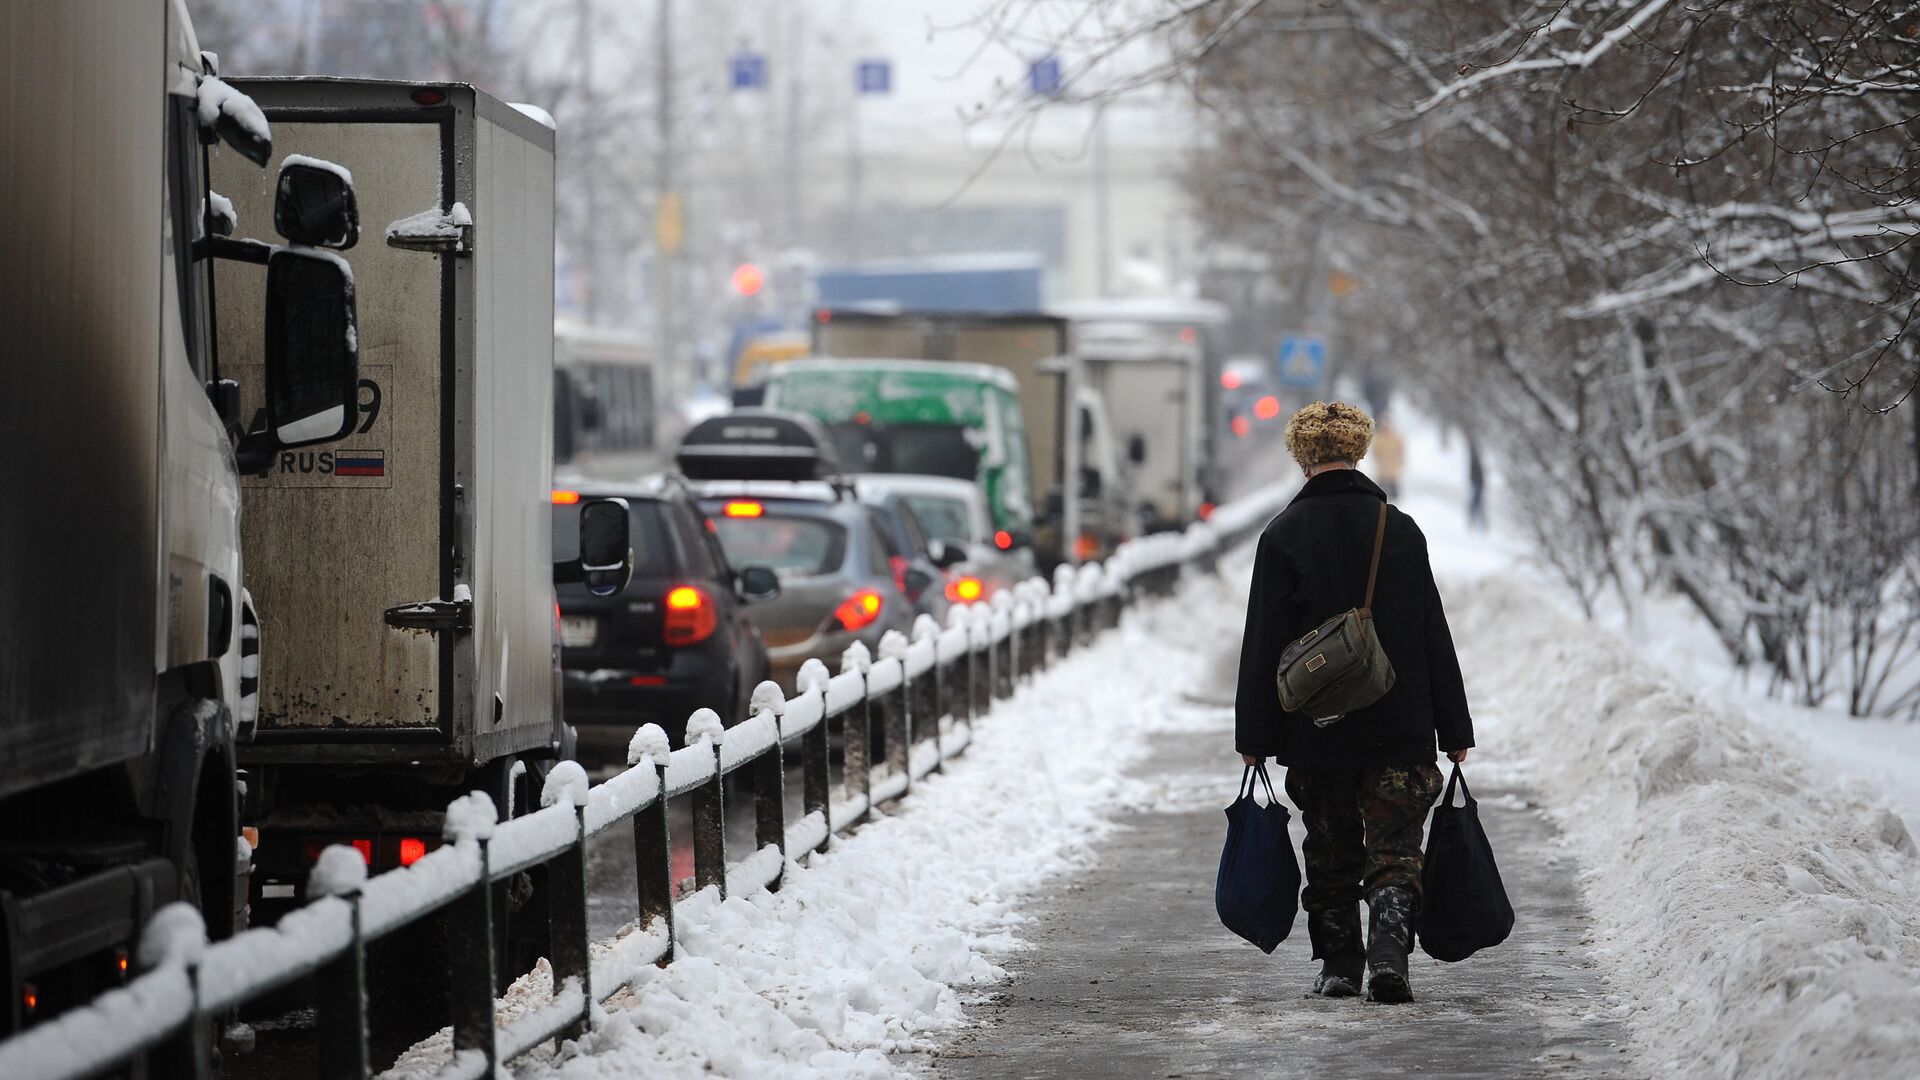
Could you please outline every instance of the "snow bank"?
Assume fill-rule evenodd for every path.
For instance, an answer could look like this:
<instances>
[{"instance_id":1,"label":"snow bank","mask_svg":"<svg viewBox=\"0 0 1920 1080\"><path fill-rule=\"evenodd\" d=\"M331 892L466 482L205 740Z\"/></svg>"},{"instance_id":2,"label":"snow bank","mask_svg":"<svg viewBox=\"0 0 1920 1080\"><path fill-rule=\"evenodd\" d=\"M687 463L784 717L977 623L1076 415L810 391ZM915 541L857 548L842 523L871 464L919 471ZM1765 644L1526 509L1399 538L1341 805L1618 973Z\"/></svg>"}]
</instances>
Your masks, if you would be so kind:
<instances>
[{"instance_id":1,"label":"snow bank","mask_svg":"<svg viewBox=\"0 0 1920 1080\"><path fill-rule=\"evenodd\" d=\"M1483 745L1525 760L1583 865L1582 884L1597 922L1594 948L1620 998L1613 1014L1629 1020L1648 1068L1657 1074L1726 1077L1798 1077L1818 1075L1920 1075L1920 858L1900 818L1873 797L1837 784L1741 710L1698 700L1670 673L1604 631L1545 607L1535 590L1495 576L1448 595Z\"/></svg>"},{"instance_id":2,"label":"snow bank","mask_svg":"<svg viewBox=\"0 0 1920 1080\"><path fill-rule=\"evenodd\" d=\"M889 1053L930 1048L938 1036L964 1023L959 992L1000 979L994 958L1020 946L1019 898L1050 876L1085 866L1113 811L1138 797L1137 784L1122 775L1145 753L1147 733L1182 706L1180 680L1140 680L1137 657L1152 652L1177 671L1198 663L1187 613L1171 620L1151 608L1091 648L1081 649L979 721L972 748L937 774L916 755L913 795L800 866L788 863L777 895L758 890L721 900L710 890L678 904L676 959L664 969L636 964L633 984L606 1001L604 1023L558 1052L537 1047L512 1070L522 1078L708 1077L877 1078L897 1075ZM502 1023L541 1007L553 990L545 967L518 982L502 1004ZM447 1058L444 1032L397 1062L392 1077L426 1076ZM595 947L607 957L643 934L630 926L624 939ZM736 874L758 877L763 867L735 866ZM727 730L723 750L745 731Z\"/></svg>"}]
</instances>

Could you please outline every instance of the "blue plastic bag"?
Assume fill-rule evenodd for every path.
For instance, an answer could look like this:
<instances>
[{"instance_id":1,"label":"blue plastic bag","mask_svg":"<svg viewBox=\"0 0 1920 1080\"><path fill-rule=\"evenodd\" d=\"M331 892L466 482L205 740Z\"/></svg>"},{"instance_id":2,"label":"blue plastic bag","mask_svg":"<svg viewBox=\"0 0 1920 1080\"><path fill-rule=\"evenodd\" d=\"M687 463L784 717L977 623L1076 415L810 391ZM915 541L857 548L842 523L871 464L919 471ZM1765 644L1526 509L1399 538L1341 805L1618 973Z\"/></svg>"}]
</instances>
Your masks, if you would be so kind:
<instances>
[{"instance_id":1,"label":"blue plastic bag","mask_svg":"<svg viewBox=\"0 0 1920 1080\"><path fill-rule=\"evenodd\" d=\"M1216 910L1225 927L1270 954L1289 934L1297 911L1302 879L1288 831L1289 812L1277 799L1263 764L1246 768L1236 800L1226 810L1228 829L1216 883ZM1266 787L1267 805L1261 806L1253 796L1255 776Z\"/></svg>"}]
</instances>

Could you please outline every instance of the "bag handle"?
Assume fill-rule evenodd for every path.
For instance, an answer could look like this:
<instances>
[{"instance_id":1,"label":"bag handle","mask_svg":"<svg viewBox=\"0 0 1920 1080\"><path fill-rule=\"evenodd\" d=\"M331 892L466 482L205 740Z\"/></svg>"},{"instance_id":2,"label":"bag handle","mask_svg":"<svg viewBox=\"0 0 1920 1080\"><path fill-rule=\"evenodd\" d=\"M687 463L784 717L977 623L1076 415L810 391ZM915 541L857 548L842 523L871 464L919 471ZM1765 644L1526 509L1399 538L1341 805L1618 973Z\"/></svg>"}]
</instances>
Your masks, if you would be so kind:
<instances>
[{"instance_id":1,"label":"bag handle","mask_svg":"<svg viewBox=\"0 0 1920 1080\"><path fill-rule=\"evenodd\" d=\"M1363 603L1360 610L1370 618L1371 612L1371 602L1374 595L1377 573L1379 568L1387 522L1388 505L1384 500L1381 505L1371 558L1369 573Z\"/></svg>"},{"instance_id":2,"label":"bag handle","mask_svg":"<svg viewBox=\"0 0 1920 1080\"><path fill-rule=\"evenodd\" d=\"M1453 805L1454 788L1457 783L1465 800L1462 806L1475 805L1476 801L1470 792L1462 773L1460 764L1455 761L1445 792L1442 804L1449 807Z\"/></svg>"},{"instance_id":3,"label":"bag handle","mask_svg":"<svg viewBox=\"0 0 1920 1080\"><path fill-rule=\"evenodd\" d=\"M1256 777L1259 783L1264 785L1268 796L1270 805L1278 802L1277 796L1267 772L1264 762L1256 766L1245 766L1242 779L1237 792L1237 799L1251 797L1254 793L1254 781Z\"/></svg>"}]
</instances>

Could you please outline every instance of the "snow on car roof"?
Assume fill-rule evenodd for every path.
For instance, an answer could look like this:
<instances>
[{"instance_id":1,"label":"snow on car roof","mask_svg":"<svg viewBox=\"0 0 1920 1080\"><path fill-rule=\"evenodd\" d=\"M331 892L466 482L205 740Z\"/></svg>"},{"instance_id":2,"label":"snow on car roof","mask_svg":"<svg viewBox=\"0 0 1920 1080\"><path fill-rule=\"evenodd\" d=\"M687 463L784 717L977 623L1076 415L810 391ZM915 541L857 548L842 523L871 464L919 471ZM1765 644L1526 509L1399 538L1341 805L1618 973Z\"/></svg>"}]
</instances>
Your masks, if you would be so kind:
<instances>
[{"instance_id":1,"label":"snow on car roof","mask_svg":"<svg viewBox=\"0 0 1920 1080\"><path fill-rule=\"evenodd\" d=\"M809 373L897 371L914 371L970 378L987 382L1013 393L1018 393L1018 386L1012 373L1003 368L981 363L900 358L859 358L816 357L791 360L769 374L772 381Z\"/></svg>"},{"instance_id":2,"label":"snow on car roof","mask_svg":"<svg viewBox=\"0 0 1920 1080\"><path fill-rule=\"evenodd\" d=\"M1227 322L1230 314L1229 309L1219 302L1201 299L1177 297L1136 297L1071 300L1047 305L1048 313L1079 321L1187 322L1215 324Z\"/></svg>"},{"instance_id":3,"label":"snow on car roof","mask_svg":"<svg viewBox=\"0 0 1920 1080\"><path fill-rule=\"evenodd\" d=\"M856 491L863 496L898 493L903 494L937 496L984 503L985 497L975 482L951 477L922 474L864 474L855 478Z\"/></svg>"},{"instance_id":4,"label":"snow on car roof","mask_svg":"<svg viewBox=\"0 0 1920 1080\"><path fill-rule=\"evenodd\" d=\"M770 499L786 499L802 501L834 502L839 500L839 491L833 484L823 481L735 480L694 481L689 485L698 498L752 497Z\"/></svg>"}]
</instances>

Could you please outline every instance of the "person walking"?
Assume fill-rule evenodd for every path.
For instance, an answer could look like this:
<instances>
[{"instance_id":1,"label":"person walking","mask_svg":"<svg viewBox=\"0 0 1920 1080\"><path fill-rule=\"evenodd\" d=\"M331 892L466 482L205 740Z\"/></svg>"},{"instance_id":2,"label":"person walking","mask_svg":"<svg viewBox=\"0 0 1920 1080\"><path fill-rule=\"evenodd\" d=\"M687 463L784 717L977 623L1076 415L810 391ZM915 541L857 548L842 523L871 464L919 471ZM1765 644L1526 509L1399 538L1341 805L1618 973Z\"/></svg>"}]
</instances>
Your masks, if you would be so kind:
<instances>
[{"instance_id":1,"label":"person walking","mask_svg":"<svg viewBox=\"0 0 1920 1080\"><path fill-rule=\"evenodd\" d=\"M1365 412L1350 404L1316 402L1297 411L1284 429L1287 448L1308 479L1259 539L1248 605L1236 696L1236 750L1248 766L1272 757L1287 770L1284 786L1306 825L1303 896L1313 958L1323 961L1312 992L1334 998L1360 994L1363 974L1368 999L1385 1002L1412 1001L1407 965L1418 902L1424 820L1442 787L1435 747L1458 763L1475 743L1462 675L1421 532L1410 516L1388 507L1371 612L1380 644L1396 676L1392 686L1377 702L1329 721L1282 710L1275 677L1282 650L1318 625L1362 602L1385 493L1356 467L1369 448L1374 426ZM1369 912L1368 938L1362 943L1359 904L1364 896Z\"/></svg>"}]
</instances>

